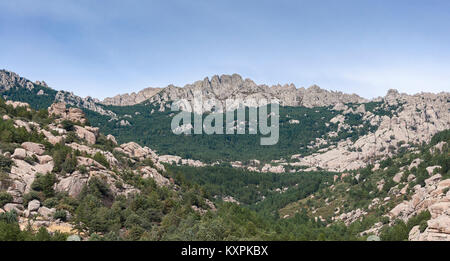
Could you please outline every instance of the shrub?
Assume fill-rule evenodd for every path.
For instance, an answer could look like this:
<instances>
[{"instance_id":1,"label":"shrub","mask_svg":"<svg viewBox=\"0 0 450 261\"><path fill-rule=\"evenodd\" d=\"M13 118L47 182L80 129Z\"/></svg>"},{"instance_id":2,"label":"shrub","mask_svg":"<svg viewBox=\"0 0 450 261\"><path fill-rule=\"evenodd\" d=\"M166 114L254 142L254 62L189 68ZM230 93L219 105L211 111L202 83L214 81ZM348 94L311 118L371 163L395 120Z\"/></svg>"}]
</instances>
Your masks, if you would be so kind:
<instances>
[{"instance_id":1,"label":"shrub","mask_svg":"<svg viewBox=\"0 0 450 261\"><path fill-rule=\"evenodd\" d=\"M46 198L54 196L55 193L53 187L57 179L56 180L56 175L52 173L47 173L49 174L41 175L43 174L38 174L35 179L31 186L33 190L42 192Z\"/></svg>"},{"instance_id":2,"label":"shrub","mask_svg":"<svg viewBox=\"0 0 450 261\"><path fill-rule=\"evenodd\" d=\"M10 178L8 173L4 173L0 172L0 191L2 190L6 190L10 187L12 183L11 178Z\"/></svg>"},{"instance_id":3,"label":"shrub","mask_svg":"<svg viewBox=\"0 0 450 261\"><path fill-rule=\"evenodd\" d=\"M10 202L12 202L13 198L9 193L5 192L0 192L0 207L2 207L6 204Z\"/></svg>"},{"instance_id":4,"label":"shrub","mask_svg":"<svg viewBox=\"0 0 450 261\"><path fill-rule=\"evenodd\" d=\"M36 191L33 190L28 193L23 195L24 201L23 205L26 206L29 204L27 203L35 199L41 201L42 201L42 193L40 193Z\"/></svg>"},{"instance_id":5,"label":"shrub","mask_svg":"<svg viewBox=\"0 0 450 261\"><path fill-rule=\"evenodd\" d=\"M431 215L429 211L427 210L425 211L423 211L408 220L407 225L408 231L409 231L415 226L420 225L420 229L421 229L425 230L427 226L427 222L431 217ZM423 232L422 230L421 232Z\"/></svg>"},{"instance_id":6,"label":"shrub","mask_svg":"<svg viewBox=\"0 0 450 261\"><path fill-rule=\"evenodd\" d=\"M59 202L59 200L58 199L53 197L54 198L49 198L45 200L44 199L43 205L48 208L53 208L57 206Z\"/></svg>"},{"instance_id":7,"label":"shrub","mask_svg":"<svg viewBox=\"0 0 450 261\"><path fill-rule=\"evenodd\" d=\"M6 172L10 172L13 161L11 159L4 156L0 154L0 170Z\"/></svg>"},{"instance_id":8,"label":"shrub","mask_svg":"<svg viewBox=\"0 0 450 261\"><path fill-rule=\"evenodd\" d=\"M389 217L385 216L381 217L381 220L380 221L384 224L388 224L390 220Z\"/></svg>"},{"instance_id":9,"label":"shrub","mask_svg":"<svg viewBox=\"0 0 450 261\"><path fill-rule=\"evenodd\" d=\"M2 213L0 215L0 222L13 223L17 222L17 214L15 210L11 210L13 211Z\"/></svg>"},{"instance_id":10,"label":"shrub","mask_svg":"<svg viewBox=\"0 0 450 261\"><path fill-rule=\"evenodd\" d=\"M35 239L38 241L51 241L51 236L45 227L40 227L38 231L35 236Z\"/></svg>"},{"instance_id":11,"label":"shrub","mask_svg":"<svg viewBox=\"0 0 450 261\"><path fill-rule=\"evenodd\" d=\"M381 239L384 241L403 241L408 239L409 230L407 229L407 225L401 220L397 220L394 226L390 227L385 227L382 231L380 235Z\"/></svg>"},{"instance_id":12,"label":"shrub","mask_svg":"<svg viewBox=\"0 0 450 261\"><path fill-rule=\"evenodd\" d=\"M86 174L87 172L87 167L85 165L82 165L78 166L78 169L81 174Z\"/></svg>"},{"instance_id":13,"label":"shrub","mask_svg":"<svg viewBox=\"0 0 450 261\"><path fill-rule=\"evenodd\" d=\"M77 165L77 161L76 156L72 153L72 149L69 147L61 145L56 145L53 152L54 167L53 172L71 173L76 170Z\"/></svg>"},{"instance_id":14,"label":"shrub","mask_svg":"<svg viewBox=\"0 0 450 261\"><path fill-rule=\"evenodd\" d=\"M54 214L54 218L55 220L60 219L62 221L66 221L67 219L67 214L65 210L57 210Z\"/></svg>"},{"instance_id":15,"label":"shrub","mask_svg":"<svg viewBox=\"0 0 450 261\"><path fill-rule=\"evenodd\" d=\"M428 225L427 221L424 220L420 223L419 228L420 232L423 233L425 231L428 226Z\"/></svg>"},{"instance_id":16,"label":"shrub","mask_svg":"<svg viewBox=\"0 0 450 261\"><path fill-rule=\"evenodd\" d=\"M116 146L111 140L107 139L105 135L101 134L100 134L96 141L95 147L108 151L113 151L114 147L116 147Z\"/></svg>"},{"instance_id":17,"label":"shrub","mask_svg":"<svg viewBox=\"0 0 450 261\"><path fill-rule=\"evenodd\" d=\"M19 240L19 236L21 232L18 223L9 223L0 221L0 241L15 241Z\"/></svg>"},{"instance_id":18,"label":"shrub","mask_svg":"<svg viewBox=\"0 0 450 261\"><path fill-rule=\"evenodd\" d=\"M62 121L61 123L63 127L66 131L73 131L74 129L74 123L70 121L66 120Z\"/></svg>"},{"instance_id":19,"label":"shrub","mask_svg":"<svg viewBox=\"0 0 450 261\"><path fill-rule=\"evenodd\" d=\"M80 140L77 135L73 132L68 132L66 136L65 141L67 143L78 142Z\"/></svg>"},{"instance_id":20,"label":"shrub","mask_svg":"<svg viewBox=\"0 0 450 261\"><path fill-rule=\"evenodd\" d=\"M93 159L104 166L108 168L110 167L109 163L106 158L102 153L98 152L94 155Z\"/></svg>"}]
</instances>

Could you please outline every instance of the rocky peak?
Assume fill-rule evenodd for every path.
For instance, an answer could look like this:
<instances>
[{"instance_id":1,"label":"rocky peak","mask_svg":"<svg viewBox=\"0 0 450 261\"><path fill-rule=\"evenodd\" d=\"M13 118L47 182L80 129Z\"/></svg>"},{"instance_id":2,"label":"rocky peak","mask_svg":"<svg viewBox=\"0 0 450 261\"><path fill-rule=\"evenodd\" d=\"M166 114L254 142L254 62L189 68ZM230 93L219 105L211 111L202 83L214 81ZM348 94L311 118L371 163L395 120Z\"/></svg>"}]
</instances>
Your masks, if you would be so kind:
<instances>
[{"instance_id":1,"label":"rocky peak","mask_svg":"<svg viewBox=\"0 0 450 261\"><path fill-rule=\"evenodd\" d=\"M306 107L320 107L334 105L342 103L364 103L368 101L368 100L361 97L355 94L346 94L341 92L335 91L330 91L323 89L316 85L313 85L307 89L303 88L298 89L302 98L302 105Z\"/></svg>"},{"instance_id":2,"label":"rocky peak","mask_svg":"<svg viewBox=\"0 0 450 261\"><path fill-rule=\"evenodd\" d=\"M121 95L117 95L113 97L105 98L101 103L108 105L123 106L127 106L137 104L149 99L160 91L161 91L161 88L155 88L149 87L142 90L137 93L134 92L129 94L128 93Z\"/></svg>"},{"instance_id":3,"label":"rocky peak","mask_svg":"<svg viewBox=\"0 0 450 261\"><path fill-rule=\"evenodd\" d=\"M99 104L100 100L94 99L88 96L89 97L83 98L78 96L71 92L62 91L58 91L56 95L55 96L55 102L62 102L68 105L74 106L75 107L87 109L98 113L102 115L108 116L112 119L118 120L117 119L117 117L115 113L111 111L105 109Z\"/></svg>"},{"instance_id":4,"label":"rocky peak","mask_svg":"<svg viewBox=\"0 0 450 261\"><path fill-rule=\"evenodd\" d=\"M226 99L236 99L245 100L249 98L254 99L260 106L262 100L269 101L274 99L279 101L280 105L285 106L304 106L309 107L334 105L338 103L359 103L368 101L355 94L350 95L339 92L335 92L322 89L318 86L314 85L307 89L303 88L297 89L294 84L279 84L271 86L265 85L258 85L250 79L244 79L238 74L214 76L211 79L207 78L201 81L186 85L182 88L171 85L165 88L157 94L150 98L150 102L160 104L160 110L165 110L170 101L174 101L184 99L190 101L194 100L194 93L201 92L205 100L209 100L214 99L223 105ZM247 106L254 106L257 104L249 104L243 103ZM209 110L208 105L204 108L207 112Z\"/></svg>"},{"instance_id":5,"label":"rocky peak","mask_svg":"<svg viewBox=\"0 0 450 261\"><path fill-rule=\"evenodd\" d=\"M107 105L115 105L119 106L132 105L148 100L152 103L156 103L160 104L160 110L165 110L170 101L174 101L184 99L190 101L194 100L194 93L201 92L204 99L214 99L222 103L227 99L242 99L251 98L259 102L263 99L268 100L277 99L282 106L304 106L309 107L334 105L338 103L351 103L366 102L366 100L355 94L346 94L325 90L316 85L311 86L307 89L303 88L297 89L294 84L279 84L271 86L265 85L259 85L250 79L244 79L240 74L233 74L231 75L215 75L182 87L178 87L171 84L164 88L147 88L137 93L118 95L111 98L107 98L101 102Z\"/></svg>"},{"instance_id":6,"label":"rocky peak","mask_svg":"<svg viewBox=\"0 0 450 261\"><path fill-rule=\"evenodd\" d=\"M48 109L49 114L52 115L61 117L63 119L69 120L75 122L79 122L83 124L84 124L88 121L87 120L84 113L81 109L77 108L66 108L66 104L63 102L58 102L60 103L55 103L51 105Z\"/></svg>"},{"instance_id":7,"label":"rocky peak","mask_svg":"<svg viewBox=\"0 0 450 261\"><path fill-rule=\"evenodd\" d=\"M392 105L397 103L397 99L401 96L397 89L389 89L384 99L388 104Z\"/></svg>"},{"instance_id":8,"label":"rocky peak","mask_svg":"<svg viewBox=\"0 0 450 261\"><path fill-rule=\"evenodd\" d=\"M30 90L34 88L34 84L30 81L24 78L13 72L8 71L4 70L0 70L0 91L6 91L12 88L25 88Z\"/></svg>"},{"instance_id":9,"label":"rocky peak","mask_svg":"<svg viewBox=\"0 0 450 261\"><path fill-rule=\"evenodd\" d=\"M38 85L46 87L49 87L45 81L36 81L35 83Z\"/></svg>"}]
</instances>

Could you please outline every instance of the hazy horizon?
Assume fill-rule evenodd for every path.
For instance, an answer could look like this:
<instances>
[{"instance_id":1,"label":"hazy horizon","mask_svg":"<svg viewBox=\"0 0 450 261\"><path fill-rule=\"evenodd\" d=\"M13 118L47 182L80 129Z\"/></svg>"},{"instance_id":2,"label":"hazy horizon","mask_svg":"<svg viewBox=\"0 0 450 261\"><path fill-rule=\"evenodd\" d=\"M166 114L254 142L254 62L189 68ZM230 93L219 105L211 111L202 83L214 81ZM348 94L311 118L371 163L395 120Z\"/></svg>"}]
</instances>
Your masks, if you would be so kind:
<instances>
[{"instance_id":1,"label":"hazy horizon","mask_svg":"<svg viewBox=\"0 0 450 261\"><path fill-rule=\"evenodd\" d=\"M194 1L107 1L90 1L50 0L43 3L29 0L0 1L3 13L0 19L0 67L34 81L44 79L52 88L74 92L81 97L89 96L101 99L119 94L137 92L148 87L183 86L213 75L231 74L236 73L257 83L270 85L294 83L297 88L317 85L324 89L357 94L368 99L385 95L388 89L397 89L405 94L450 91L450 32L450 2L442 0L426 1L358 1L354 0L336 1Z\"/></svg>"}]
</instances>

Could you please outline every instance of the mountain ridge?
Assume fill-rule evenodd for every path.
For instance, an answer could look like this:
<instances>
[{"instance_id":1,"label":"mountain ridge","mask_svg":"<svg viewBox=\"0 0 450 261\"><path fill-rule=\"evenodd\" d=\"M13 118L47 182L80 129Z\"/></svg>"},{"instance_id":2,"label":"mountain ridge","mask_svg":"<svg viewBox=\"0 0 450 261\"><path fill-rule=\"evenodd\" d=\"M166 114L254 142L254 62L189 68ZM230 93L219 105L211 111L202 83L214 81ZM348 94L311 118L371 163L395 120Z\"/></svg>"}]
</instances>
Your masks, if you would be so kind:
<instances>
[{"instance_id":1,"label":"mountain ridge","mask_svg":"<svg viewBox=\"0 0 450 261\"><path fill-rule=\"evenodd\" d=\"M233 97L233 95L226 96L224 87L231 86L233 91L240 87L244 87L247 92L243 94L255 94L254 89L265 91L274 95L269 97L281 98L281 106L301 106L310 107L335 105L341 103L364 103L374 101L379 101L393 94L397 93L403 95L411 96L424 94L433 92L423 92L412 94L401 93L396 89L389 89L385 96L381 96L374 98L365 98L354 93L350 94L339 91L323 89L317 85L313 85L307 88L303 87L298 88L293 84L280 84L269 86L265 84L258 85L248 78L244 79L239 74L225 75L215 75L210 78L206 77L202 80L180 87L170 84L165 87L148 87L136 92L120 94L105 98L102 100L90 96L82 97L68 91L52 89L45 81L32 81L14 72L4 69L0 69L0 93L16 87L26 88L30 90L37 86L48 88L57 92L56 101L69 100L68 104L81 107L114 117L114 115L107 111L103 112L97 105L118 106L130 106L146 102L146 101L155 102L166 103L175 99L186 99L190 100L193 98L191 94L194 90L199 90L199 87L207 88L218 91L213 98L222 98ZM237 86L228 84L230 80L238 83ZM442 91L434 94L449 94L449 92ZM46 94L42 92L37 95L43 95ZM209 98L208 91L205 98ZM294 100L292 96L292 90L294 93Z\"/></svg>"}]
</instances>

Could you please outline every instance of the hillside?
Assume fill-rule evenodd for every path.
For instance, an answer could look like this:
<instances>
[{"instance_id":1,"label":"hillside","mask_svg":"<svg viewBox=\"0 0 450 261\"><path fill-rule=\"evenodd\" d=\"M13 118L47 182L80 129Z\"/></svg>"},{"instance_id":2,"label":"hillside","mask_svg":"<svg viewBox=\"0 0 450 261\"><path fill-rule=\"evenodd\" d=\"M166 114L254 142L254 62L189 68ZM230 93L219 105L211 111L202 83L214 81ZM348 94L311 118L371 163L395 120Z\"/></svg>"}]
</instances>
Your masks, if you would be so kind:
<instances>
[{"instance_id":1,"label":"hillside","mask_svg":"<svg viewBox=\"0 0 450 261\"><path fill-rule=\"evenodd\" d=\"M434 136L429 144L422 146L411 152L406 152L362 169L334 176L334 182L328 187L322 189L307 198L290 204L280 210L280 216L290 218L300 211L306 209L308 213L329 223L344 222L347 226L357 228L361 235L378 235L383 240L450 240L449 226L450 222L450 164L450 153L449 149L450 131L446 130Z\"/></svg>"},{"instance_id":2,"label":"hillside","mask_svg":"<svg viewBox=\"0 0 450 261\"><path fill-rule=\"evenodd\" d=\"M274 86L257 85L249 79L243 79L238 74L217 76L190 84L182 88L171 86L162 89L142 103L126 106L105 105L93 98L82 98L68 92L58 91L48 88L41 93L42 87L11 72L0 71L1 80L0 85L4 98L29 103L34 109L45 109L53 102L64 102L69 106L80 108L86 113L88 120L106 134L113 134L120 143L135 141L142 146L150 146L160 154L176 155L188 159L200 160L206 163L239 161L235 165L261 170L266 164L275 165L289 171L324 169L332 171L341 171L363 167L369 162L373 162L387 156L391 156L414 145L429 141L433 135L450 127L450 93L424 93L413 95L402 94L391 89L386 96L368 101L358 96L323 90L316 86L306 89L296 89L294 85ZM280 125L279 142L273 146L259 146L261 135L176 135L172 133L170 125L175 114L168 108L172 102L182 98L191 101L196 90L200 92L207 98L213 98L218 104L229 98L279 99L280 103ZM260 161L260 165L256 166L248 163L254 160ZM212 103L208 102L204 109L208 110ZM248 122L239 123L248 129Z\"/></svg>"},{"instance_id":3,"label":"hillside","mask_svg":"<svg viewBox=\"0 0 450 261\"><path fill-rule=\"evenodd\" d=\"M67 108L61 103L54 104L47 110L35 111L23 102L0 101L1 121L1 148L0 240L65 240L70 235L78 235L84 240L275 240L283 239L298 240L315 240L320 233L310 235L308 230L329 231L328 239L344 239L357 238L348 233L337 233L338 227L327 228L321 224L317 224L305 216L288 223L262 210L251 210L262 198L252 199L253 195L247 200L243 197L235 194L251 184L255 192L269 199L278 195L276 186L294 186L301 190L290 197L305 197L319 188L325 179L330 180L332 174L310 175L264 176L248 172L249 180L242 180L241 171L226 167L207 170L211 174L215 171L223 178L236 172L234 185L223 191L224 198L218 198L216 193L204 182L194 179L187 170L162 165L152 150L134 143L117 144L113 136L104 136L94 127L90 127L82 111L75 108ZM242 206L235 203L226 203L232 199L231 193L242 201ZM292 225L298 227L295 233L289 232ZM279 206L273 203L272 210L276 210ZM276 233L281 228L287 233Z\"/></svg>"}]
</instances>

